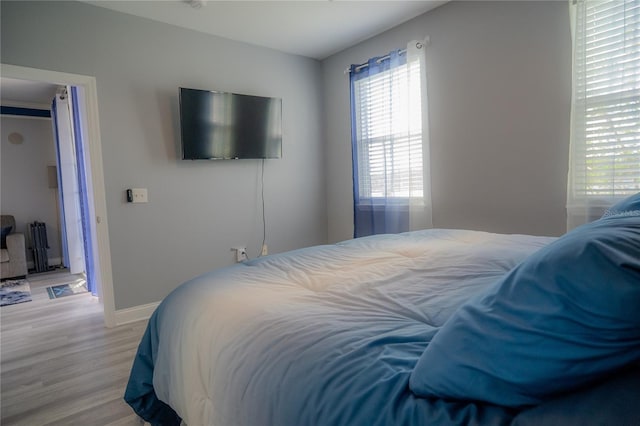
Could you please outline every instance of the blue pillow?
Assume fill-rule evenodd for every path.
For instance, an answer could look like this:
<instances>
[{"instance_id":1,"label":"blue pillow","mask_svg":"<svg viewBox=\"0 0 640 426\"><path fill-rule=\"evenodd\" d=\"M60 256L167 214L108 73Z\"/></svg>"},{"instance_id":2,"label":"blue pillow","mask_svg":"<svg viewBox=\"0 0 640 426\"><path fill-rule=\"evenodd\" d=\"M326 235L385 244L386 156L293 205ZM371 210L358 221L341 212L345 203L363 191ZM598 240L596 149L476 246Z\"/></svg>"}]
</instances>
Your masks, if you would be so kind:
<instances>
[{"instance_id":1,"label":"blue pillow","mask_svg":"<svg viewBox=\"0 0 640 426\"><path fill-rule=\"evenodd\" d=\"M6 242L6 238L12 230L12 226L8 226L6 227L0 228L0 248L5 249L7 248Z\"/></svg>"},{"instance_id":2,"label":"blue pillow","mask_svg":"<svg viewBox=\"0 0 640 426\"><path fill-rule=\"evenodd\" d=\"M603 217L620 214L639 214L640 210L640 192L617 203L606 211Z\"/></svg>"},{"instance_id":3,"label":"blue pillow","mask_svg":"<svg viewBox=\"0 0 640 426\"><path fill-rule=\"evenodd\" d=\"M482 401L504 406L517 407L537 404L555 395L592 383L608 373L640 359L640 212L608 216L573 230L530 256L485 292L461 306L443 326L424 351L410 377L410 389L419 396Z\"/></svg>"}]
</instances>

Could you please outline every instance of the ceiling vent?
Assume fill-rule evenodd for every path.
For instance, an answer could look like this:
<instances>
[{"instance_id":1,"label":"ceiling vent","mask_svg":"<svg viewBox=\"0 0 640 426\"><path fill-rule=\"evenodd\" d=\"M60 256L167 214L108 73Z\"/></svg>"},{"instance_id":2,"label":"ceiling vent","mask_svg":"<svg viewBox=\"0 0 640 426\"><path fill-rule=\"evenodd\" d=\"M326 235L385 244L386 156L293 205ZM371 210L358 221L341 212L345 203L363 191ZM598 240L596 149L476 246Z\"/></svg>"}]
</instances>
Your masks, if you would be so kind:
<instances>
[{"instance_id":1,"label":"ceiling vent","mask_svg":"<svg viewBox=\"0 0 640 426\"><path fill-rule=\"evenodd\" d=\"M203 7L206 6L207 2L207 0L183 0L185 3L189 5L193 8L198 9Z\"/></svg>"}]
</instances>

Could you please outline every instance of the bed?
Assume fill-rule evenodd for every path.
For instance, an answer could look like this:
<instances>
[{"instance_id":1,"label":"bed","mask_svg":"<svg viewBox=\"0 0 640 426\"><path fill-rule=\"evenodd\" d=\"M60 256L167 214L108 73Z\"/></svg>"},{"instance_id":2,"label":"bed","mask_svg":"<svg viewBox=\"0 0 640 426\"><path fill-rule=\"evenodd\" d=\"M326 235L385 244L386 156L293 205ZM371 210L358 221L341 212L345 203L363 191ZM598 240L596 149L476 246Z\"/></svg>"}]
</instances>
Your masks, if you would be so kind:
<instances>
[{"instance_id":1,"label":"bed","mask_svg":"<svg viewBox=\"0 0 640 426\"><path fill-rule=\"evenodd\" d=\"M139 416L153 424L286 426L291 425L437 425L640 424L640 265L640 193L611 209L605 217L558 238L438 229L367 237L268 256L210 272L180 285L159 306L150 319L133 364L124 398Z\"/></svg>"}]
</instances>

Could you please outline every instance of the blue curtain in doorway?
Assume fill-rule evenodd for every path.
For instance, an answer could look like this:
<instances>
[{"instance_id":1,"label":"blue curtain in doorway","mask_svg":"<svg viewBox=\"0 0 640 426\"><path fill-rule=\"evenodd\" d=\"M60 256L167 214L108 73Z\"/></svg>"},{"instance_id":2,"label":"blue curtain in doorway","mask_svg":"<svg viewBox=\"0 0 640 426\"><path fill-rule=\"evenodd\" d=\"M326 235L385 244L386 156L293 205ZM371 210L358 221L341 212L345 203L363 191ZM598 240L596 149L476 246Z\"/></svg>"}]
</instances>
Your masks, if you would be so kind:
<instances>
[{"instance_id":1,"label":"blue curtain in doorway","mask_svg":"<svg viewBox=\"0 0 640 426\"><path fill-rule=\"evenodd\" d=\"M54 139L56 146L57 175L58 183L58 192L60 215L60 229L61 247L62 251L61 255L62 259L61 263L68 268L68 262L69 256L67 240L65 219L64 196L62 189L61 180L62 182L61 173L60 142L57 122L58 124L57 105L54 98L51 109Z\"/></svg>"},{"instance_id":2,"label":"blue curtain in doorway","mask_svg":"<svg viewBox=\"0 0 640 426\"><path fill-rule=\"evenodd\" d=\"M91 232L90 225L92 222L90 211L88 195L88 183L83 142L83 130L81 122L77 88L71 86L71 102L73 115L74 141L76 153L80 203L80 209L85 259L85 265L87 280L87 288L93 295L97 295L97 290L95 282L95 270L93 262L93 250L91 240Z\"/></svg>"}]
</instances>

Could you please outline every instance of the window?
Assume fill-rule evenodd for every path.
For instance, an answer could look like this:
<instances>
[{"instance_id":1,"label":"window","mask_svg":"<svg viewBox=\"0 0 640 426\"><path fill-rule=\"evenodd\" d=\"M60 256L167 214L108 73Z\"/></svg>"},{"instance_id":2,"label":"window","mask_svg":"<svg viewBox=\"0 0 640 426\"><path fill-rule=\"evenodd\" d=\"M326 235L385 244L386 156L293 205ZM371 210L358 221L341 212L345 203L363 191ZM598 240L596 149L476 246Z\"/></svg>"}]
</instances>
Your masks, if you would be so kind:
<instances>
[{"instance_id":1,"label":"window","mask_svg":"<svg viewBox=\"0 0 640 426\"><path fill-rule=\"evenodd\" d=\"M409 42L406 50L395 51L386 56L369 60L366 64L350 66L353 170L354 186L355 236L423 229L431 226L430 184L428 178L429 151L426 106L426 82L424 42Z\"/></svg>"},{"instance_id":2,"label":"window","mask_svg":"<svg viewBox=\"0 0 640 426\"><path fill-rule=\"evenodd\" d=\"M373 202L387 198L406 198L410 196L423 197L423 169L421 103L420 92L412 93L409 88L414 87L420 88L420 64L417 60L408 65L404 53L394 66L354 82L356 131L357 135L358 192L360 200L367 200Z\"/></svg>"},{"instance_id":3,"label":"window","mask_svg":"<svg viewBox=\"0 0 640 426\"><path fill-rule=\"evenodd\" d=\"M640 186L640 2L636 0L620 0L604 1L580 0L574 4L574 60L571 152L568 197L569 228L597 218L604 209L620 198L639 192Z\"/></svg>"}]
</instances>

